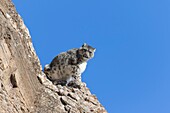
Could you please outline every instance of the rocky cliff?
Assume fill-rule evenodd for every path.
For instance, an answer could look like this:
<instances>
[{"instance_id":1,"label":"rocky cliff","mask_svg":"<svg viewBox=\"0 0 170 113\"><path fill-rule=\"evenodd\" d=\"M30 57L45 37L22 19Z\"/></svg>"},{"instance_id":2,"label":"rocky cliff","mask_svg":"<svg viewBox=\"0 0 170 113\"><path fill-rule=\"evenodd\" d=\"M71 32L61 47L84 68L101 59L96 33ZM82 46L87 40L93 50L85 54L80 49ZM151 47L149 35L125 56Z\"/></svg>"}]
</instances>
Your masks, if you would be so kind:
<instances>
[{"instance_id":1,"label":"rocky cliff","mask_svg":"<svg viewBox=\"0 0 170 113\"><path fill-rule=\"evenodd\" d=\"M94 95L90 93L89 89L85 85L81 87L81 89L63 86L59 85L55 86L48 80L42 71L42 68L39 61L32 44L31 39L29 32L20 16L16 11L14 6L10 0L0 0L0 113L106 113L106 111L103 106L102 106Z\"/></svg>"}]
</instances>

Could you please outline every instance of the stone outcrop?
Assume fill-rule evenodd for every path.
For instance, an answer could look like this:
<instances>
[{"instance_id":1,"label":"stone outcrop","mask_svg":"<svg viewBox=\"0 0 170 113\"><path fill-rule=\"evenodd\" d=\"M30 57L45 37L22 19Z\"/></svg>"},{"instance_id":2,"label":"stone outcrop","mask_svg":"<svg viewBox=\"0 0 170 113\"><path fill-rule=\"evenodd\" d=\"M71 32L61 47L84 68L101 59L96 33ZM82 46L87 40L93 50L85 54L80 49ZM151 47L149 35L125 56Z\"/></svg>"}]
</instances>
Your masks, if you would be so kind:
<instances>
[{"instance_id":1,"label":"stone outcrop","mask_svg":"<svg viewBox=\"0 0 170 113\"><path fill-rule=\"evenodd\" d=\"M48 80L42 71L42 68L39 61L32 44L30 35L28 30L20 16L16 11L14 6L10 0L0 0L0 113L106 113L106 111L103 106L102 106L94 95L90 93L89 89L86 87L85 83L80 89L76 88L63 86L59 85L55 86Z\"/></svg>"}]
</instances>

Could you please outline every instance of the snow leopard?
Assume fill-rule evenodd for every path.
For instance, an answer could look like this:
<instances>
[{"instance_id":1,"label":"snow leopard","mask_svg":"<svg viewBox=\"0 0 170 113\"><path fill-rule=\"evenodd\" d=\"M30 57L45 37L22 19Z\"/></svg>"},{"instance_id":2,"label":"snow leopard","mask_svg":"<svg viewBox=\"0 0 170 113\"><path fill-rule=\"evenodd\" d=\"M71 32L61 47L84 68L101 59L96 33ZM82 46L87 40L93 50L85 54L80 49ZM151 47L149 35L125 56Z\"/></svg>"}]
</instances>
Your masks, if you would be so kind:
<instances>
[{"instance_id":1,"label":"snow leopard","mask_svg":"<svg viewBox=\"0 0 170 113\"><path fill-rule=\"evenodd\" d=\"M87 63L87 61L94 57L94 53L96 50L96 49L89 45L85 43L79 48L74 48L69 50L65 52L63 52L58 55L52 60L50 64L45 65L44 70L44 72L49 80L51 80L55 85L59 84L68 86L70 84L74 84L79 85L77 84L81 83L81 74L85 71Z\"/></svg>"}]
</instances>

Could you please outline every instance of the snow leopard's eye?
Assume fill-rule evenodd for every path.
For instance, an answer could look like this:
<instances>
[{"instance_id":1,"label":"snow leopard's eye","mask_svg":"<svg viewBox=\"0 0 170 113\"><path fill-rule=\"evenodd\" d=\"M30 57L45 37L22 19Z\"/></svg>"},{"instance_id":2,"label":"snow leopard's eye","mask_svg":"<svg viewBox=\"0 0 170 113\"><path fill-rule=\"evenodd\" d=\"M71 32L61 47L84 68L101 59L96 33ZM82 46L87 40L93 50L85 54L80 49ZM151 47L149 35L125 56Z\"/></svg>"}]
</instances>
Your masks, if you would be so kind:
<instances>
[{"instance_id":1,"label":"snow leopard's eye","mask_svg":"<svg viewBox=\"0 0 170 113\"><path fill-rule=\"evenodd\" d=\"M86 49L82 49L83 53L84 52L88 51Z\"/></svg>"},{"instance_id":2,"label":"snow leopard's eye","mask_svg":"<svg viewBox=\"0 0 170 113\"><path fill-rule=\"evenodd\" d=\"M89 51L87 51L91 54L93 52Z\"/></svg>"}]
</instances>

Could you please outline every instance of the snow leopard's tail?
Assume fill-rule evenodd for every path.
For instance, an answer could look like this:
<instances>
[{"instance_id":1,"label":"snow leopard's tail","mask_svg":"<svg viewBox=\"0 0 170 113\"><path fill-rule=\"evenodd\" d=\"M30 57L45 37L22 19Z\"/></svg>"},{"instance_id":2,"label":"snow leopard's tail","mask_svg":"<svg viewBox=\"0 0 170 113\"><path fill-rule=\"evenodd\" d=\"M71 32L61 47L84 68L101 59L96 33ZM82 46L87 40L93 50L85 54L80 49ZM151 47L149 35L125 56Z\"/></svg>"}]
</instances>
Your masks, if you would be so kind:
<instances>
[{"instance_id":1,"label":"snow leopard's tail","mask_svg":"<svg viewBox=\"0 0 170 113\"><path fill-rule=\"evenodd\" d=\"M44 68L44 72L47 76L48 75L50 70L51 70L51 68L49 64L46 64Z\"/></svg>"}]
</instances>

